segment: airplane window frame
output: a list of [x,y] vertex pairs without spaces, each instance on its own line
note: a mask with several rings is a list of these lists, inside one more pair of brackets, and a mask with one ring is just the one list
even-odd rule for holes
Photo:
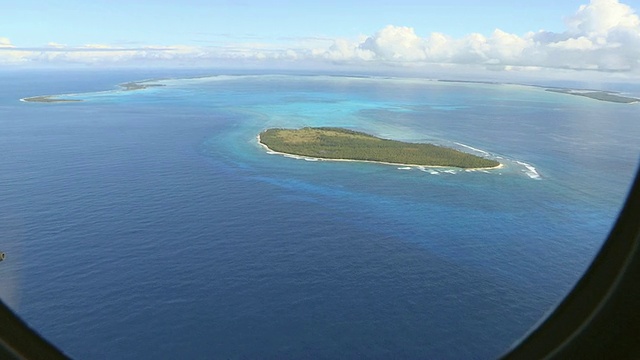
[[640,302],[640,215],[640,169],[639,167],[624,205],[606,241],[585,273],[569,293],[547,318],[543,321],[521,341],[501,358],[502,360],[521,359],[565,359],[569,358],[582,359],[640,359],[640,312],[637,307]]

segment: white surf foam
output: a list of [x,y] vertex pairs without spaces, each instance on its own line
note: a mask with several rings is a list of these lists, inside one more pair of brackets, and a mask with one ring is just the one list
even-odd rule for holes
[[489,153],[483,150],[472,147],[464,144],[455,142],[455,144],[469,149],[488,156],[489,155],[490,155]]
[[440,173],[436,170],[422,166],[418,166],[418,169],[421,171],[426,172],[433,175],[439,175]]
[[541,177],[539,173],[537,171],[535,167],[530,164],[520,161],[516,161],[516,163],[520,164],[526,168],[527,169],[522,171],[528,176],[533,179],[539,180]]

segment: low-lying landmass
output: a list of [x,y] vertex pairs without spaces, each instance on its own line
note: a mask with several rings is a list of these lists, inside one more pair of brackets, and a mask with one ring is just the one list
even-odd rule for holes
[[22,101],[31,102],[53,103],[68,102],[80,102],[83,100],[77,99],[66,99],[56,98],[55,95],[49,95],[45,96],[41,96],[29,97],[21,99]]
[[640,99],[619,95],[615,93],[604,91],[578,90],[569,89],[553,88],[547,88],[546,91],[585,97],[597,100],[618,103],[624,103],[628,104],[640,102]]
[[450,148],[426,143],[411,143],[379,138],[368,134],[342,128],[324,127],[314,128],[306,127],[301,129],[283,129],[279,128],[264,130],[259,136],[259,142],[269,150],[281,153],[323,159],[340,160],[367,161],[403,165],[443,167],[454,167],[468,169],[499,167],[501,164],[497,161],[480,157]]
[[504,84],[500,82],[488,81],[484,81],[464,80],[460,80],[442,79],[437,80],[440,82],[451,83],[460,83],[479,84],[498,85]]
[[131,82],[122,84],[118,85],[121,86],[126,91],[140,90],[152,87],[159,87],[166,86],[163,84],[153,84],[141,82]]
[[[84,100],[78,99],[71,99],[61,98],[57,97],[63,95],[44,95],[40,96],[29,97],[21,99],[22,101],[29,102],[54,103],[81,102]],[[157,84],[141,82],[131,82],[118,85],[125,91],[143,90],[152,87],[159,87],[166,86],[163,84]]]
[[[523,85],[526,86],[530,86],[540,88],[544,88],[546,91],[590,98],[596,100],[617,103],[631,104],[636,103],[640,103],[640,98],[636,98],[627,96],[624,96],[612,91],[590,90],[585,89],[583,90],[558,87],[549,87],[538,85]],[[490,85],[521,85],[523,84],[511,83],[506,83],[487,81],[459,80],[455,80],[439,79],[438,82],[451,83],[487,84]]]

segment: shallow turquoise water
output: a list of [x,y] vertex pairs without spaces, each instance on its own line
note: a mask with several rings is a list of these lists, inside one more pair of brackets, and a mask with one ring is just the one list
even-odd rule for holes
[[[522,86],[452,83],[412,79],[261,75],[162,80],[165,87],[125,92],[117,90],[115,83],[170,75],[159,73],[62,73],[44,78],[40,74],[28,72],[3,76],[0,98],[0,215],[1,250],[8,254],[0,269],[0,296],[37,329],[71,355],[80,358],[157,358],[171,355],[189,358],[323,358],[350,357],[491,358],[499,355],[536,323],[575,283],[601,245],[622,202],[638,162],[640,130],[636,106],[607,103]],[[295,159],[267,153],[257,144],[256,135],[267,127],[341,126],[399,140],[432,142],[494,157],[505,164],[504,169],[472,172],[450,169],[401,169],[397,166]],[[70,92],[85,102],[69,104],[20,103],[19,97]]]

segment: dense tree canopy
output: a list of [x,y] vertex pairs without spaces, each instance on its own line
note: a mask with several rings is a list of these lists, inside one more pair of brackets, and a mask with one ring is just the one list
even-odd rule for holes
[[398,141],[378,138],[364,133],[341,128],[331,128],[327,127],[317,128],[306,127],[301,129],[268,129],[260,134],[260,142],[273,151],[297,155],[330,159],[345,159],[384,162],[400,164],[468,168],[486,168],[499,166],[499,162],[459,151],[451,148],[421,143],[409,143]]

